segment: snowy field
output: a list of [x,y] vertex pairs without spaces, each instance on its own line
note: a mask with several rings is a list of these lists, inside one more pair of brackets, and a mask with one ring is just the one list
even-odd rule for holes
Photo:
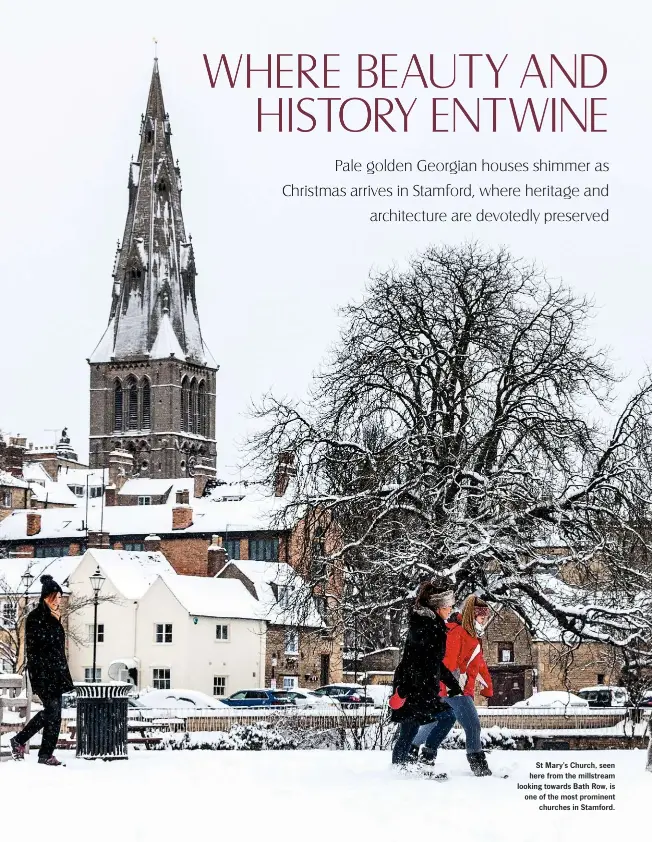
[[[639,836],[652,793],[652,774],[644,772],[644,751],[568,752],[492,752],[488,758],[493,770],[509,773],[509,779],[471,777],[463,751],[443,751],[439,767],[451,776],[445,783],[402,777],[390,768],[388,752],[321,751],[181,751],[149,752],[132,750],[128,762],[77,761],[69,751],[58,754],[68,767],[56,769],[37,766],[35,752],[23,763],[8,762],[0,765],[0,835],[4,838],[33,838],[36,816],[40,816],[49,842],[57,842],[80,836],[98,842],[155,839],[162,842],[193,838],[260,840],[263,836],[325,840],[351,835],[366,842],[415,840],[415,834],[488,842],[548,842],[567,839],[606,842]],[[541,812],[537,802],[525,801],[516,784],[526,782],[536,762],[616,763],[616,799],[614,812]]]

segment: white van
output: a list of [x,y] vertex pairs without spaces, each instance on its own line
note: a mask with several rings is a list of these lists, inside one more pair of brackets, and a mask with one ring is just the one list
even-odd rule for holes
[[578,691],[577,695],[588,702],[590,707],[604,708],[609,707],[625,707],[631,704],[627,690],[623,687],[610,686],[606,685],[596,685],[598,686],[584,688]]

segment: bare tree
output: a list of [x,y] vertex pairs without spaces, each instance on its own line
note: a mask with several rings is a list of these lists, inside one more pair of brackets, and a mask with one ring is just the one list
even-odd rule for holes
[[[22,673],[25,665],[24,632],[25,620],[37,601],[32,594],[26,595],[24,591],[17,590],[9,585],[4,577],[0,574],[0,606],[2,610],[0,617],[0,660],[7,662],[14,673]],[[75,616],[85,608],[94,604],[93,596],[79,596],[71,593],[62,605],[62,621],[67,628],[68,640],[82,646],[88,643],[86,636],[75,625]],[[98,603],[115,603],[119,600],[112,595],[99,596]]]
[[[340,603],[340,616],[364,616],[369,626],[383,622],[388,612],[398,618],[417,581],[435,573],[453,576],[459,597],[475,591],[516,611],[531,630],[550,624],[569,640],[593,640],[625,651],[644,668],[652,663],[652,576],[645,562],[652,487],[652,428],[650,424],[651,381],[642,382],[620,412],[616,412],[615,387],[619,382],[605,350],[594,346],[587,333],[592,304],[504,250],[490,251],[471,243],[460,247],[433,247],[412,259],[405,270],[392,269],[373,275],[364,299],[343,308],[344,330],[303,403],[267,395],[255,411],[263,429],[250,441],[252,458],[272,479],[278,452],[294,454],[296,472],[283,518],[337,532],[321,564],[318,583],[326,590],[334,569],[344,572],[344,586],[330,589],[329,598]],[[310,570],[311,542],[303,541],[304,571]]]

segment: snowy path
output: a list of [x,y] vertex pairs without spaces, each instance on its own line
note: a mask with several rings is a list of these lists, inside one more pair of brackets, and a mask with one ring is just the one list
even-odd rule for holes
[[[645,773],[643,751],[575,752],[493,752],[489,758],[493,769],[511,773],[509,779],[471,777],[462,751],[443,752],[440,767],[451,775],[445,783],[402,778],[390,769],[388,752],[287,751],[283,752],[133,751],[128,761],[111,763],[78,761],[65,751],[58,755],[69,764],[64,770],[37,766],[35,753],[23,763],[0,764],[0,835],[7,838],[31,838],[38,815],[45,820],[49,842],[79,837],[78,831],[89,829],[82,837],[98,842],[130,841],[138,839],[177,840],[202,836],[248,842],[265,835],[316,840],[339,838],[342,833],[353,833],[365,840],[407,842],[417,833],[490,842],[548,842],[552,839],[587,839],[596,842],[633,837],[652,793],[652,775]],[[536,802],[525,802],[516,784],[525,782],[537,762],[616,763],[616,809],[612,812],[540,812]]]

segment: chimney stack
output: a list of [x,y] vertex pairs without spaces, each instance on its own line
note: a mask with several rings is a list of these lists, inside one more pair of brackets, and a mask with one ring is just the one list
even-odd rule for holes
[[213,535],[211,543],[208,548],[208,566],[207,568],[209,577],[214,577],[225,567],[228,562],[226,551],[223,545],[221,536]]
[[159,552],[161,548],[161,540],[160,536],[156,535],[147,535],[144,540],[144,547],[145,551],[150,552]]
[[184,505],[178,505],[172,509],[172,530],[180,530],[185,529],[191,526],[193,522],[193,510],[190,506]]
[[214,470],[209,469],[200,461],[195,465],[194,476],[194,497],[199,498],[203,497],[204,493],[209,477],[214,475]]
[[292,452],[287,451],[279,453],[278,458],[277,466],[275,474],[274,493],[275,497],[281,497],[285,495],[291,477],[296,476],[295,457]]
[[109,480],[107,485],[114,486],[118,493],[125,483],[133,474],[133,455],[127,451],[115,450],[109,454],[108,461]]
[[96,531],[88,531],[87,548],[90,549],[110,549],[110,535],[108,532]]
[[41,530],[41,514],[34,512],[27,512],[26,533],[27,537],[30,537],[39,534]]

